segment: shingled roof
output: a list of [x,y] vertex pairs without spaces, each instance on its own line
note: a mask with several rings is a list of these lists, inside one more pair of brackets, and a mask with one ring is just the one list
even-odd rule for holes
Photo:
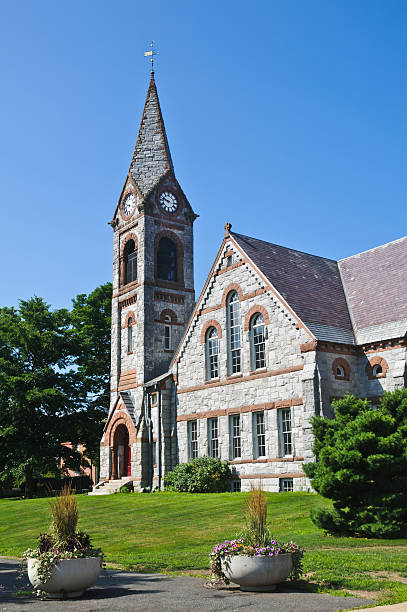
[[282,296],[317,339],[338,342],[360,344],[405,336],[407,329],[407,237],[342,260],[338,262],[232,232],[233,238]]
[[168,170],[174,170],[166,134],[153,72],[152,72],[135,148],[130,168],[131,175],[144,197]]
[[318,339],[351,343],[355,342],[350,318],[337,261],[313,255],[239,234],[230,232],[233,237],[254,263],[262,272],[293,309],[298,316]]
[[358,343],[374,342],[382,339],[402,337],[407,333],[407,237],[397,240],[339,261],[339,266]]

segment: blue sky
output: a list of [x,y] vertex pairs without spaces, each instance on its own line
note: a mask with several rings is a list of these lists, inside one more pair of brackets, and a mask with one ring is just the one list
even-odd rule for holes
[[403,0],[332,0],[184,1],[92,0],[68,2],[39,0],[0,3],[0,128],[1,282],[0,305],[12,305],[37,293],[55,307],[69,306],[71,298],[112,278],[112,231],[106,222],[111,219],[131,159],[149,78],[149,67],[143,53],[153,38],[159,51],[156,79],[176,175],[199,217],[195,225],[195,264],[196,292],[200,290],[223,235],[224,222],[230,221],[235,231],[308,252],[339,259],[401,237],[407,233],[407,103],[407,3]]

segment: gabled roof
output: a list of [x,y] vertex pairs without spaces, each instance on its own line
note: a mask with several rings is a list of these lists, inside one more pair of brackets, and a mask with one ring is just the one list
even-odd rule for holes
[[400,239],[344,259],[338,262],[356,335],[359,343],[373,342],[382,339],[404,336],[407,331],[407,236]]
[[318,339],[350,343],[354,343],[353,331],[337,261],[320,257],[232,232],[231,236],[287,302],[302,321],[314,335]]
[[130,173],[144,198],[154,186],[169,170],[174,170],[166,134],[153,72],[152,73],[140,126],[132,160],[130,167]]

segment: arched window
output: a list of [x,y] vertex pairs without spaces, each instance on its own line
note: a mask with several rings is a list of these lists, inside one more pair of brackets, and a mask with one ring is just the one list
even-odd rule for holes
[[342,365],[338,365],[336,368],[336,374],[338,378],[344,378],[345,376],[345,371],[343,366]]
[[372,373],[375,378],[383,373],[383,369],[381,365],[379,364],[377,364],[373,366]]
[[250,322],[251,355],[252,359],[252,369],[254,370],[266,367],[265,350],[265,331],[264,318],[261,313],[257,313],[252,318]]
[[167,351],[171,349],[171,319],[170,315],[165,315],[164,320],[165,324],[164,329],[164,347]]
[[135,249],[135,242],[131,239],[126,243],[123,254],[124,260],[124,272],[125,284],[132,282],[137,280],[137,252]]
[[205,344],[206,354],[206,363],[207,379],[219,378],[219,341],[217,329],[214,326],[208,329],[206,336],[206,340]]
[[177,255],[175,243],[168,237],[162,237],[159,242],[157,257],[157,278],[161,280],[172,281],[178,281],[177,268]]
[[240,315],[240,307],[238,295],[236,291],[229,292],[227,299],[227,317],[228,339],[228,375],[238,373],[241,371],[241,338]]
[[127,328],[127,352],[132,352],[133,350],[133,321],[132,317],[128,317]]

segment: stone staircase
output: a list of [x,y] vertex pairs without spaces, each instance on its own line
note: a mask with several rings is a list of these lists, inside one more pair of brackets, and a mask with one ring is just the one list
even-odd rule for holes
[[115,480],[103,481],[99,482],[98,484],[94,486],[92,492],[89,492],[88,495],[107,495],[119,492],[121,487],[132,479],[129,477],[123,477]]

